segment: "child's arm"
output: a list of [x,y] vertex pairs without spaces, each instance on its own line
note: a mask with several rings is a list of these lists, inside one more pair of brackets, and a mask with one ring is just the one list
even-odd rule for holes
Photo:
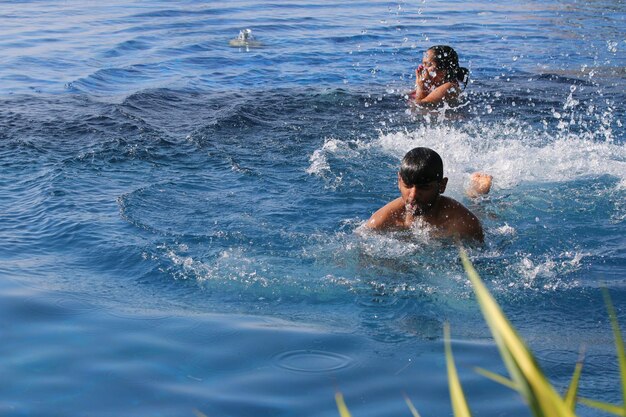
[[[416,94],[414,100],[417,104],[437,104],[447,100],[454,99],[458,96],[459,92],[459,88],[457,83],[453,82],[448,82],[436,88],[428,94],[424,94],[420,95]],[[418,89],[416,87],[416,93]]]

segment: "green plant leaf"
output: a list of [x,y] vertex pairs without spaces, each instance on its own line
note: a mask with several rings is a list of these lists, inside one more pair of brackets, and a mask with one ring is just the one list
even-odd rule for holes
[[608,290],[606,287],[602,287],[602,291],[605,303],[606,304],[613,331],[620,370],[622,391],[622,415],[626,415],[626,353],[624,348],[624,344],[621,333],[615,310]]
[[608,403],[593,400],[580,397],[578,401],[586,405],[615,415],[620,416],[626,417],[623,406],[619,406]]
[[471,417],[471,413],[469,408],[459,380],[452,352],[450,338],[450,328],[448,323],[444,323],[444,339],[445,351],[448,374],[448,381],[452,405],[455,417]]
[[518,387],[516,386],[515,382],[503,376],[487,370],[483,368],[479,367],[474,367],[474,371],[498,383],[516,391],[518,391]]
[[565,397],[565,401],[567,406],[573,411],[575,411],[577,400],[577,396],[579,385],[579,383],[583,365],[584,352],[581,350],[578,361],[577,361],[572,378]]
[[335,398],[339,412],[341,417],[351,417],[351,415],[344,401],[343,396],[341,393],[337,392],[335,395]]
[[407,404],[413,416],[414,417],[421,417],[417,410],[409,398],[405,393],[404,395],[405,401]]
[[526,400],[531,410],[535,416],[552,417],[572,417],[574,414],[547,379],[539,367],[534,357],[508,320],[472,265],[465,251],[461,249],[460,254],[465,270],[471,282],[484,318],[490,329],[505,364],[518,390]]

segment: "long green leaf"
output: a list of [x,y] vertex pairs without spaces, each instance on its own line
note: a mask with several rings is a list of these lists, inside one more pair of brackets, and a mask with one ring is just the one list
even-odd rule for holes
[[483,368],[479,367],[475,367],[474,370],[478,373],[493,381],[505,386],[518,392],[518,387],[515,382],[503,376],[487,370]]
[[339,412],[341,417],[351,417],[351,415],[347,407],[343,398],[343,395],[338,392],[335,394],[335,398]]
[[605,411],[606,412],[619,416],[626,417],[626,415],[622,406],[619,406],[608,403],[593,400],[580,397],[578,401],[588,406]]
[[605,303],[606,304],[613,331],[620,370],[622,391],[622,414],[626,416],[626,353],[624,348],[624,344],[616,314],[610,295],[606,287],[602,287],[602,291]]
[[575,411],[580,378],[582,370],[583,364],[583,353],[582,350],[575,367],[573,375],[565,397],[565,401],[570,410]]
[[471,413],[461,386],[455,364],[452,352],[450,338],[450,332],[449,323],[444,323],[444,337],[445,351],[448,375],[448,379],[451,401],[455,417],[471,417]]
[[466,272],[472,284],[484,318],[490,329],[504,361],[521,394],[525,397],[532,411],[536,416],[553,417],[570,417],[575,415],[566,405],[564,401],[548,381],[536,362],[534,357],[524,343],[506,317],[470,262],[465,252],[461,249],[460,255]]
[[492,331],[492,335],[500,352],[501,357],[510,375],[514,385],[519,393],[529,402],[529,407],[533,410],[538,408],[536,401],[532,393],[532,389],[513,356],[502,337],[502,334]]
[[421,417],[417,410],[414,406],[409,397],[405,394],[404,395],[405,401],[407,404],[413,416],[414,417]]

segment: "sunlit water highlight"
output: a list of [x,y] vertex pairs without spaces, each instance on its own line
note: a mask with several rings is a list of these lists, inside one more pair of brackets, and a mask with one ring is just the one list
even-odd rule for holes
[[[338,415],[332,398],[336,388],[342,390],[355,417],[408,414],[401,392],[407,392],[423,416],[450,414],[441,336],[444,321],[451,322],[456,359],[473,408],[481,415],[523,415],[524,404],[515,395],[471,372],[475,365],[502,372],[500,361],[476,306],[453,244],[434,239],[423,229],[380,235],[364,233],[358,227],[380,206],[397,196],[396,171],[401,156],[414,146],[429,146],[441,153],[450,182],[446,193],[470,207],[486,226],[486,245],[469,251],[473,262],[558,387],[566,388],[581,345],[587,352],[581,395],[620,402],[613,341],[598,288],[601,282],[609,288],[624,324],[624,302],[626,193],[624,7],[620,2],[478,2],[358,3],[237,1],[221,4],[117,1],[88,6],[73,1],[3,3],[0,7],[2,49],[0,125],[0,274],[0,415],[192,415],[195,408],[209,415]],[[426,111],[409,108],[405,98],[422,51],[435,43],[452,44],[472,73],[461,108]],[[475,169],[495,175],[493,193],[476,201],[466,198],[463,189]],[[249,27],[259,43],[235,48],[228,42]],[[601,415],[583,407],[580,415]]]

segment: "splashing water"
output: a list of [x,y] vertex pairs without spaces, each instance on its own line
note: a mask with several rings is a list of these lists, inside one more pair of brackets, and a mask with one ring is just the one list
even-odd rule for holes
[[[0,71],[0,231],[0,283],[1,375],[12,384],[0,384],[0,415],[156,414],[185,415],[196,407],[209,415],[337,415],[331,398],[334,385],[363,401],[352,401],[355,416],[407,413],[398,392],[407,391],[424,416],[450,413],[440,341],[443,321],[451,322],[459,362],[498,370],[497,354],[478,313],[454,245],[433,238],[424,227],[388,234],[365,233],[360,226],[374,211],[398,195],[396,173],[401,156],[414,146],[428,146],[441,153],[450,183],[445,193],[467,205],[484,222],[486,246],[469,250],[476,267],[558,386],[567,387],[580,344],[588,345],[582,395],[616,403],[621,396],[613,383],[613,342],[597,287],[601,281],[611,290],[622,324],[626,297],[625,182],[623,7],[619,2],[530,1],[520,5],[477,1],[470,5],[438,1],[361,3],[235,1],[222,4],[147,1],[92,4],[41,1],[1,4],[3,61]],[[424,50],[434,44],[451,44],[471,73],[459,107],[412,109],[406,98]],[[494,385],[468,372],[461,375],[478,392],[490,394],[475,399],[476,415],[519,415],[524,405],[504,391],[494,403]],[[473,171],[492,173],[495,185],[488,196],[470,200],[463,192]],[[262,47],[228,45],[242,28],[250,28]]]

